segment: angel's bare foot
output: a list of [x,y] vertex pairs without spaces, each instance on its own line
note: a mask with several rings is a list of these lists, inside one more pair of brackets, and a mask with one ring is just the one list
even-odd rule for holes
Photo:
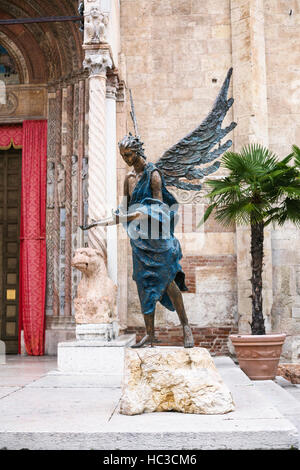
[[186,348],[190,348],[194,347],[194,341],[192,331],[189,325],[185,325],[183,328],[184,342],[184,347]]
[[148,346],[153,347],[153,344],[161,343],[160,342],[157,338],[146,335],[136,344],[131,346],[131,348],[139,348]]

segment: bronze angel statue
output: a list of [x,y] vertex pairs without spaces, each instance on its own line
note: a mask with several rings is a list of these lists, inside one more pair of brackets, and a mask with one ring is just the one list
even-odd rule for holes
[[[233,69],[230,69],[211,111],[199,126],[165,152],[155,164],[146,161],[142,142],[139,137],[132,99],[131,100],[132,109],[131,116],[134,122],[135,136],[130,133],[119,142],[119,150],[125,162],[131,169],[124,181],[124,199],[120,207],[108,218],[80,227],[84,230],[100,225],[105,226],[123,223],[130,238],[133,260],[133,278],[136,282],[147,334],[134,347],[152,346],[159,342],[155,335],[154,322],[156,301],[158,301],[171,311],[176,310],[183,329],[184,348],[190,348],[194,346],[193,334],[185,310],[181,292],[188,290],[185,284],[185,275],[179,262],[182,257],[180,243],[174,235],[174,229],[177,217],[177,200],[167,189],[167,185],[187,190],[201,190],[199,180],[216,171],[221,163],[214,161],[233,144],[230,139],[221,144],[221,140],[237,125],[234,121],[225,129],[221,127],[226,114],[233,103],[233,99],[227,99],[228,89]],[[202,166],[213,161],[211,165]]]

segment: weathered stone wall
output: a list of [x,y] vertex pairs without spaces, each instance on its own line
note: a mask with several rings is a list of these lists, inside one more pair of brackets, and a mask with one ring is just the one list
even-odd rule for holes
[[280,0],[265,0],[264,5],[265,35],[266,59],[267,85],[268,107],[269,139],[269,144],[270,148],[281,156],[285,156],[290,153],[291,145],[300,141],[300,125],[299,114],[300,92],[300,51],[299,47],[300,37],[300,3],[296,0],[292,0],[288,2]]
[[[300,145],[300,121],[299,116],[300,94],[300,52],[299,48],[300,40],[300,6],[299,1],[293,0],[289,2],[265,0],[264,5],[266,58],[269,136],[269,145],[272,150],[282,157],[290,153],[292,144]],[[300,256],[300,231],[291,224],[287,224],[284,228],[277,227],[272,232],[273,286],[272,326],[274,330],[284,332],[288,335],[283,350],[284,359],[300,362],[300,290],[299,286]]]
[[[162,153],[201,123],[210,110],[228,70],[232,64],[231,51],[230,1],[195,1],[163,0],[143,1],[122,0],[121,5],[121,29],[122,51],[126,57],[127,87],[132,89],[140,133],[145,144],[146,154],[149,160],[156,161]],[[184,233],[177,234],[181,244],[184,257],[182,263],[189,291],[183,295],[188,315],[195,332],[197,327],[203,330],[199,337],[199,345],[207,335],[205,328],[232,327],[235,323],[237,311],[236,263],[235,246],[235,227],[225,230],[213,221],[204,227],[204,233],[191,233],[185,226]],[[130,328],[136,326],[143,327],[143,323],[135,283],[131,280],[132,272],[131,250],[129,247],[128,272],[128,324]],[[173,343],[181,334],[177,315],[158,305],[156,311],[156,325],[160,327],[161,339],[165,340],[165,327]],[[199,197],[199,193],[176,191],[176,197],[183,203],[187,212],[200,208],[205,201]],[[232,121],[232,110],[226,119]],[[232,87],[228,93],[232,95]]]
[[121,0],[121,30],[122,52],[126,55],[127,86],[132,89],[140,133],[145,144],[146,153],[150,161],[155,161],[163,152],[199,124],[209,111],[228,70],[232,63],[231,54],[230,0],[202,0],[150,0]]
[[[299,144],[300,132],[299,110],[300,56],[300,6],[297,0],[287,2],[280,0],[185,0],[159,0],[145,1],[121,0],[121,42],[127,70],[126,83],[133,93],[139,128],[149,160],[154,161],[168,148],[201,122],[210,109],[229,66],[234,68],[231,89],[235,102],[227,119],[236,121],[238,125],[233,134],[233,148],[237,151],[247,142],[259,142],[269,147],[281,157],[287,156],[293,143]],[[207,328],[227,328],[235,327],[238,321],[240,331],[250,333],[249,320],[251,320],[249,234],[248,228],[231,228],[226,231],[212,220],[204,228],[204,234],[179,234],[184,256],[182,264],[185,271],[189,293],[184,294],[184,301],[195,332],[200,331],[204,340]],[[285,358],[299,361],[300,353],[300,232],[291,225],[282,229],[270,227],[265,233],[264,298],[267,331],[281,331],[289,334],[284,349]],[[131,251],[129,247],[128,270],[128,329],[137,327],[142,334],[143,320],[141,316],[135,283],[131,279],[132,268]],[[168,335],[176,341],[179,330],[177,316],[158,305],[156,324],[164,341]],[[199,206],[199,194],[177,193],[178,201]]]

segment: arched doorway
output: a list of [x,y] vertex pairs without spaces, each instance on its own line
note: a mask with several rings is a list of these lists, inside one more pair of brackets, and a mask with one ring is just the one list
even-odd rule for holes
[[[44,309],[49,314],[48,321],[51,328],[51,323],[64,323],[62,319],[55,321],[65,309],[65,298],[69,300],[72,294],[70,278],[71,274],[70,255],[65,263],[65,245],[70,254],[70,247],[76,238],[72,233],[72,220],[65,207],[59,207],[54,197],[58,168],[62,163],[66,178],[65,201],[75,214],[74,206],[71,200],[73,185],[77,192],[77,186],[74,182],[71,156],[77,164],[82,164],[84,140],[85,76],[82,70],[83,55],[81,34],[77,24],[69,22],[64,24],[56,23],[21,24],[0,26],[0,135],[2,126],[13,125],[23,126],[23,122],[48,120],[48,146],[47,157],[48,161],[47,222],[47,297]],[[13,148],[0,151],[0,165],[3,170],[0,185],[1,200],[0,205],[0,225],[2,229],[2,264],[0,268],[0,339],[5,340],[7,353],[18,353],[18,316],[19,282],[18,269],[19,257],[15,258],[15,272],[7,263],[12,263],[9,251],[17,242],[17,254],[19,254],[20,238],[20,219],[10,222],[7,217],[8,209],[13,208],[20,215],[20,197],[18,193],[18,206],[10,207],[13,203],[8,197],[13,194],[17,196],[16,188],[21,188],[19,177],[22,165],[22,150]],[[0,19],[77,15],[78,0],[2,0],[0,7]],[[11,178],[9,166],[16,162],[16,174]],[[68,128],[72,136],[70,146],[66,141]],[[8,179],[17,186],[10,188]],[[69,244],[63,238],[65,229]],[[12,225],[17,225],[18,229],[13,232]],[[81,124],[78,111],[81,105]],[[34,354],[30,349],[26,347],[27,353]],[[81,181],[79,171],[77,171],[78,181]],[[67,99],[73,108],[67,106]],[[68,264],[68,284],[66,281]],[[63,225],[66,218],[66,229]]]

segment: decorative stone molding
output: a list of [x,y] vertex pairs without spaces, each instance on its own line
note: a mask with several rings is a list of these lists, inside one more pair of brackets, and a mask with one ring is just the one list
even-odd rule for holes
[[65,198],[66,200],[65,191],[65,170],[64,165],[60,162],[59,161],[58,166],[57,188],[58,190],[58,206],[61,207],[65,207]]
[[82,179],[82,187],[83,207],[83,220],[84,224],[87,224],[88,208],[88,159],[87,157],[83,157],[82,162],[82,173],[81,171]]
[[89,71],[90,76],[105,75],[107,69],[112,67],[112,62],[109,51],[105,49],[90,51],[86,51],[85,59],[83,63],[83,67]]
[[124,81],[119,81],[116,96],[116,100],[119,102],[125,102],[126,96],[125,97],[126,89]]
[[22,53],[18,47],[13,40],[8,37],[4,32],[0,31],[0,42],[2,46],[6,49],[16,65],[16,66],[20,81],[20,83],[24,83],[28,84],[30,80],[29,79],[29,73],[28,69],[27,64]]
[[49,161],[47,165],[47,208],[49,209],[53,209],[54,207],[54,190],[55,170],[55,164],[53,161]]
[[84,341],[93,341],[98,340],[106,342],[109,342],[117,339],[119,331],[118,322],[113,322],[111,323],[107,323],[85,324],[76,324],[76,339]]
[[171,187],[168,187],[168,189],[174,196],[180,204],[195,204],[204,203],[204,192],[202,191],[192,191],[176,189]]
[[9,91],[6,95],[5,99],[0,101],[4,101],[4,103],[0,103],[0,115],[3,116],[7,115],[11,115],[15,112],[17,108],[19,103],[18,98],[15,93]]
[[78,156],[76,155],[72,155],[71,160],[72,167],[71,171],[72,183],[72,206],[74,209],[77,208],[78,202]]
[[96,44],[107,43],[107,39],[106,34],[107,30],[107,26],[109,22],[109,16],[107,12],[101,11],[99,4],[93,2],[90,6],[87,4],[84,11],[84,44]]
[[118,85],[118,79],[117,75],[113,74],[111,74],[107,76],[106,89],[106,98],[111,99],[116,99],[117,95]]

